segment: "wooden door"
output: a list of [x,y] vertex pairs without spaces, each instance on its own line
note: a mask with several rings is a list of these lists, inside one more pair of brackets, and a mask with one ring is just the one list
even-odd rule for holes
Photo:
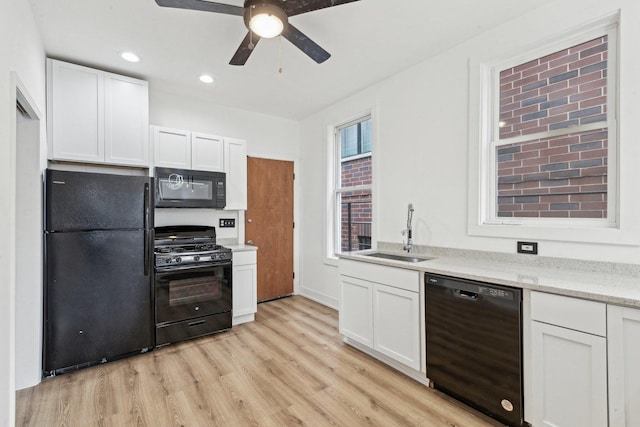
[[257,298],[259,302],[293,294],[293,183],[294,175],[293,162],[247,157],[247,210],[245,216],[245,240],[258,247],[257,257],[258,285]]

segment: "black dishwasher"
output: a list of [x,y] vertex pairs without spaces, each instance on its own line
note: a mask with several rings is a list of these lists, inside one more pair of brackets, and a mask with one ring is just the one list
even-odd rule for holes
[[427,377],[432,381],[435,388],[465,403],[510,426],[525,426],[523,415],[522,373],[522,319],[521,315],[522,297],[521,289],[436,275],[427,273],[425,277],[426,299],[426,337]]

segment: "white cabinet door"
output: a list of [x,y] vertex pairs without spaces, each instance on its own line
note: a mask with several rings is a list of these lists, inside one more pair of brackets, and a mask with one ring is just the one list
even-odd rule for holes
[[373,349],[373,284],[369,282],[355,278],[340,275],[341,289],[339,325],[341,334]]
[[419,293],[409,291],[379,284],[374,284],[374,312],[373,316],[374,332],[374,349],[416,370],[420,370],[420,308]]
[[105,97],[105,163],[149,167],[149,151],[148,86],[147,82],[110,73],[104,73]]
[[205,171],[224,172],[224,143],[222,138],[220,137],[197,133],[191,133],[191,169]]
[[174,129],[152,126],[154,153],[154,166],[159,167],[163,167],[183,169],[190,169],[191,163],[191,137],[190,132]]
[[640,426],[640,310],[610,305],[607,309],[608,315],[608,324],[609,390],[609,407],[610,427],[629,427]]
[[531,400],[532,414],[528,419],[537,427],[598,427],[607,426],[607,369],[606,338],[534,321],[531,323],[532,361],[532,396],[527,397]]
[[49,158],[54,159],[98,163],[104,162],[104,81],[101,71],[69,63],[48,59],[47,64],[47,108],[49,116],[47,122],[49,149]]
[[233,266],[233,317],[236,318],[240,316],[250,315],[256,313],[257,309],[257,269],[255,264],[251,265]]
[[224,142],[226,182],[226,210],[247,210],[247,150],[246,141],[237,139],[225,138]]

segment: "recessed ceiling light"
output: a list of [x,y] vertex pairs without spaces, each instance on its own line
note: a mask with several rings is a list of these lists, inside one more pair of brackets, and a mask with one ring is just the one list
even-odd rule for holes
[[135,63],[140,62],[141,58],[139,56],[132,52],[122,52],[120,56],[125,60],[129,62]]
[[199,78],[201,82],[205,83],[210,84],[214,82],[214,78],[212,76],[205,74],[204,74],[199,77]]

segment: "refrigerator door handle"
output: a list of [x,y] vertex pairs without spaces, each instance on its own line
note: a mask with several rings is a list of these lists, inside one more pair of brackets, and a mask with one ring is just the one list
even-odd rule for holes
[[145,183],[144,188],[144,262],[144,275],[148,277],[150,270],[150,261],[149,246],[150,248],[149,239],[149,196],[150,188],[149,183]]

